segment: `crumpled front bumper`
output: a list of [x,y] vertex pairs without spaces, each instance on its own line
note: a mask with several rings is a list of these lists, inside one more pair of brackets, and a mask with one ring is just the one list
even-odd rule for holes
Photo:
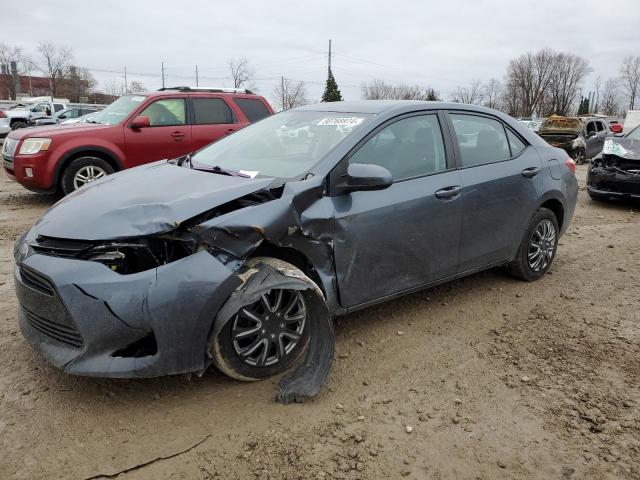
[[[205,250],[152,270],[129,275],[121,275],[96,262],[32,254],[15,265],[15,283],[19,306],[19,322],[21,331],[29,343],[54,365],[71,374],[108,377],[152,377],[173,374],[204,371],[210,364],[207,348],[214,319],[220,307],[240,282],[237,276]],[[150,335],[156,338],[157,351],[154,355],[136,356],[113,356],[116,352]]]
[[629,174],[613,171],[609,171],[600,167],[595,168],[591,167],[588,173],[587,180],[587,191],[593,195],[617,197],[640,198],[640,175]]

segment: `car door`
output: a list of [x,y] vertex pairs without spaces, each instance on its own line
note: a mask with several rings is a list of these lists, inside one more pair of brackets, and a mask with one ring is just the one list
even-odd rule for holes
[[212,142],[239,129],[243,126],[223,97],[211,96],[210,97],[193,95],[189,98],[192,104],[192,151],[199,149]]
[[585,129],[586,133],[585,137],[587,158],[591,158],[597,154],[601,149],[599,149],[600,141],[598,137],[597,126],[595,121],[589,120],[586,124]]
[[446,142],[441,128],[442,120],[437,113],[420,113],[395,119],[371,133],[354,153],[344,160],[335,170],[345,169],[352,163],[376,164],[386,168],[393,174],[394,182],[388,189],[376,191],[360,191],[332,197],[335,214],[334,255],[341,305],[351,307],[369,302],[452,275],[457,269],[460,226],[460,178],[451,161],[451,144]]
[[181,156],[191,151],[191,126],[187,124],[186,98],[182,97],[177,98],[159,98],[146,105],[136,116],[148,116],[151,126],[142,128],[133,128],[129,125],[125,125],[124,135],[128,166],[134,166],[162,159],[169,159]]
[[602,150],[606,139],[609,134],[609,130],[604,122],[605,121],[597,120],[594,122],[596,123],[597,137],[598,139],[597,150],[594,155],[594,156],[600,153]]
[[521,241],[523,230],[541,195],[543,186],[542,164],[538,153],[512,130],[495,117],[459,111],[450,111],[449,117],[462,184],[462,193],[460,201],[462,208],[462,230],[460,248],[460,272],[470,271],[503,261],[511,256]]

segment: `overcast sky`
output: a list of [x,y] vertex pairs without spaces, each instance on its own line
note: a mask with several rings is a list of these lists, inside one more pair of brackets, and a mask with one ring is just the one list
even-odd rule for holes
[[231,86],[227,63],[228,58],[245,56],[255,69],[255,83],[260,93],[270,98],[280,76],[306,81],[310,98],[319,101],[326,76],[328,38],[333,40],[333,71],[345,99],[359,99],[362,83],[377,77],[392,83],[431,85],[446,98],[451,90],[476,78],[485,81],[492,77],[502,79],[509,60],[522,53],[548,46],[560,51],[576,53],[588,59],[594,72],[584,86],[585,91],[591,90],[593,78],[616,76],[622,59],[628,55],[640,55],[640,0],[590,1],[535,0],[531,1],[485,0],[465,1],[460,0],[347,1],[182,1],[148,0],[122,1],[50,0],[25,3],[10,1],[3,2],[0,41],[21,47],[35,58],[35,47],[40,40],[71,46],[78,66],[89,68],[100,83],[114,79],[121,82],[123,66],[127,67],[130,79],[141,80],[148,89],[157,89],[161,84],[161,61],[165,64],[167,85],[195,85],[195,64],[200,70],[200,85]]

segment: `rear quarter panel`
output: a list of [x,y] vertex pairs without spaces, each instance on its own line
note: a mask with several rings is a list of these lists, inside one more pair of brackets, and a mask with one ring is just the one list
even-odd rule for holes
[[543,183],[544,193],[538,205],[544,204],[547,200],[555,199],[561,202],[564,212],[563,222],[561,226],[561,235],[565,232],[572,219],[574,213],[577,200],[578,190],[578,183],[575,175],[566,164],[566,161],[569,157],[567,153],[562,149],[549,146],[542,146],[537,148],[543,164]]

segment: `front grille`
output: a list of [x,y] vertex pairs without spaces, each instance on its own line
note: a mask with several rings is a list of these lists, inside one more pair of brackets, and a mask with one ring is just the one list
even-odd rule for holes
[[35,242],[30,244],[34,251],[41,254],[60,257],[71,258],[77,257],[81,253],[89,249],[93,246],[94,243],[54,238],[42,236],[38,236]]
[[4,142],[2,150],[2,154],[4,161],[4,165],[9,168],[13,170],[13,159],[18,142],[19,141],[14,139],[6,138]]
[[83,339],[79,332],[72,326],[68,325],[64,325],[60,323],[43,317],[29,310],[23,306],[22,309],[27,322],[35,329],[44,334],[60,342],[75,348],[81,348],[83,345]]
[[20,275],[22,279],[23,283],[32,289],[37,291],[45,295],[50,296],[54,296],[54,289],[51,283],[44,277],[33,270],[21,264],[20,269]]

